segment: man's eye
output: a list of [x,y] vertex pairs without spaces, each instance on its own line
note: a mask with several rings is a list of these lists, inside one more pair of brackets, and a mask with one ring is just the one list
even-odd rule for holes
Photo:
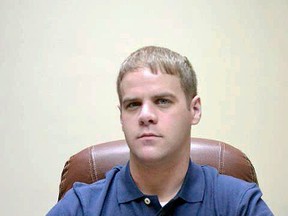
[[132,102],[126,105],[126,109],[134,109],[140,105],[138,102]]
[[171,103],[171,101],[167,99],[158,99],[157,102],[157,104],[162,105],[166,105]]

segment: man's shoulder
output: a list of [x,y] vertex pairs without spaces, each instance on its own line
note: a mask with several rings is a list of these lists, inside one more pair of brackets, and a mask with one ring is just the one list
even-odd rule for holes
[[90,196],[92,193],[96,195],[100,195],[102,191],[109,187],[109,186],[115,182],[115,178],[119,172],[123,169],[123,166],[119,165],[114,167],[105,174],[105,178],[98,181],[90,184],[79,182],[75,182],[73,185],[73,189],[76,194],[81,198],[81,196],[86,196],[86,195]]
[[220,174],[217,169],[209,166],[201,166],[205,177],[206,193],[211,195],[211,197],[214,197],[214,201],[217,209],[224,215],[234,215],[232,214],[241,215],[273,215],[261,197],[262,193],[260,189],[256,183],[247,182],[245,181],[231,176]]
[[88,184],[79,182],[75,182],[72,187],[65,195],[50,211],[47,215],[51,216],[62,215],[89,215],[88,212],[94,212],[95,215],[99,215],[104,203],[105,198],[109,190],[115,183],[115,179],[117,178],[117,174],[123,169],[123,166],[116,166],[106,173],[106,178],[91,184]]
[[224,174],[220,174],[218,170],[216,168],[209,166],[205,165],[201,165],[205,178],[206,186],[208,186],[213,187],[215,191],[224,194],[229,194],[233,193],[234,195],[238,194],[239,195],[252,188],[258,188],[257,184],[255,183],[248,182],[241,179],[236,178],[232,176],[229,176]]

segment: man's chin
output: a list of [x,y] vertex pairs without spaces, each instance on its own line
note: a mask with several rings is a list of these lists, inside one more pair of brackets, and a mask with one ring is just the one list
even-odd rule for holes
[[137,144],[138,142],[138,145],[146,146],[150,146],[159,145],[161,141],[161,137],[155,137],[151,136],[153,137],[146,137],[138,138],[136,142]]
[[165,157],[166,158],[163,154],[159,154],[159,151],[152,151],[156,149],[154,149],[150,148],[148,151],[147,149],[144,151],[138,152],[132,155],[131,154],[130,160],[136,160],[138,164],[153,165],[154,163],[154,165],[162,162],[165,161]]

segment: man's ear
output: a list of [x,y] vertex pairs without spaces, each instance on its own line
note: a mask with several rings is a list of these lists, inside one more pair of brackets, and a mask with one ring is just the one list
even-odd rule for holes
[[123,131],[122,117],[122,112],[121,105],[119,105],[117,106],[120,112],[120,121],[122,128]]
[[202,113],[201,106],[201,100],[199,96],[197,94],[192,100],[190,106],[191,115],[192,115],[191,121],[191,125],[195,125],[198,124],[201,118]]

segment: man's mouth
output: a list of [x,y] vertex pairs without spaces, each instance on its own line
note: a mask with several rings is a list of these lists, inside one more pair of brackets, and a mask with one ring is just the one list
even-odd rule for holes
[[145,138],[161,137],[162,136],[152,133],[145,133],[141,134],[139,137],[138,135],[138,139]]

